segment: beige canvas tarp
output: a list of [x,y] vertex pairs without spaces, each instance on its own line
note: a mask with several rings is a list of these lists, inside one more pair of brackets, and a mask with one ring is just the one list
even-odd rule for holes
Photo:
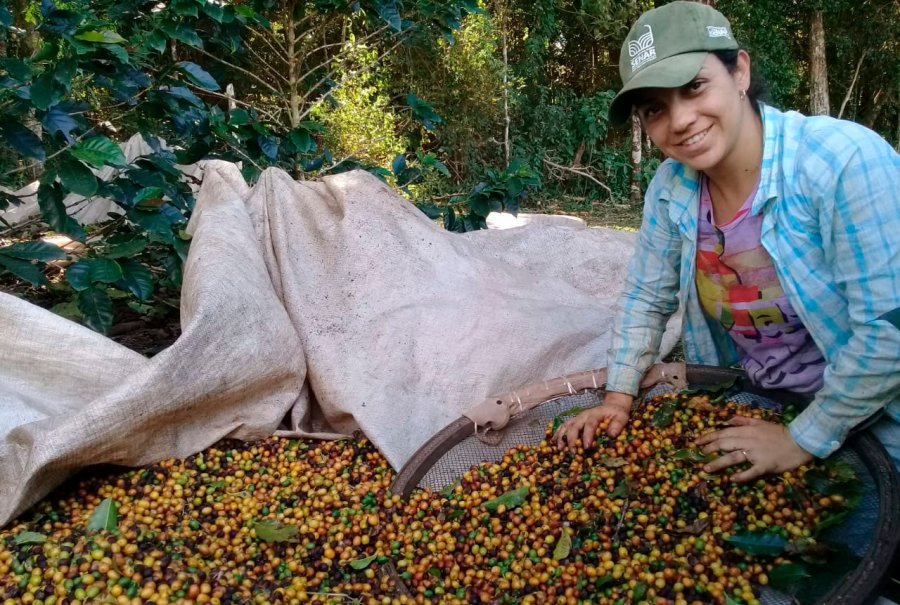
[[482,399],[535,381],[605,365],[614,305],[633,248],[634,234],[606,229],[588,229],[571,220],[462,235],[446,232],[376,178],[360,171],[329,177],[320,182],[295,182],[284,172],[269,169],[251,189],[232,163],[207,163],[189,231],[194,234],[182,291],[182,337],[150,360],[87,329],[12,296],[0,293],[0,525],[20,513],[80,467],[101,463],[143,465],[171,456],[187,456],[226,436],[253,440],[276,432],[327,438],[361,429],[397,469],[431,435]]

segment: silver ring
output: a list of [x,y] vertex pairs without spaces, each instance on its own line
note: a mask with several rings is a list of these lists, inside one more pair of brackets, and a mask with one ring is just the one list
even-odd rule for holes
[[743,449],[745,450],[741,450],[741,453],[744,457],[746,461],[752,464],[753,464],[750,458],[749,457],[747,450]]

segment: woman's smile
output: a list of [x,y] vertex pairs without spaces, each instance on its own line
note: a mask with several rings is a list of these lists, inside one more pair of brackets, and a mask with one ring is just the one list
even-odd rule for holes
[[681,142],[678,146],[685,147],[692,147],[705,139],[711,128],[711,125],[703,130],[695,134]]

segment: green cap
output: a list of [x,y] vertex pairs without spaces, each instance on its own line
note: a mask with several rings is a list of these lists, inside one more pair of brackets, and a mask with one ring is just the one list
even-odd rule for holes
[[671,88],[681,86],[689,82],[696,76],[710,51],[734,49],[739,48],[726,18],[714,8],[699,2],[678,0],[643,13],[632,27],[621,49],[619,68],[623,86],[610,106],[609,119],[614,124],[625,123],[631,111],[630,92],[643,88]]

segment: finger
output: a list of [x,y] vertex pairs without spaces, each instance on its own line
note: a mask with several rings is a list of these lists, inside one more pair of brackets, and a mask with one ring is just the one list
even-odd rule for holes
[[735,473],[729,478],[736,483],[745,483],[755,479],[765,474],[759,465],[753,465],[748,469]]
[[562,423],[557,429],[553,437],[556,443],[557,448],[564,449],[567,430],[567,423]]
[[580,437],[580,433],[582,422],[580,421],[573,421],[567,431],[566,439],[568,444],[568,449],[573,452],[577,450]]
[[624,428],[628,420],[628,415],[623,413],[624,414],[616,414],[610,418],[610,422],[607,428],[607,433],[609,436],[614,438],[618,436]]
[[736,415],[728,421],[730,425],[737,427],[742,426],[751,426],[766,421],[756,418],[749,417],[738,415]]
[[737,452],[730,452],[704,465],[704,471],[710,473],[714,473],[745,461],[746,461],[746,457],[739,451]]
[[583,429],[582,443],[585,450],[590,449],[593,445],[596,430],[599,424],[597,420],[592,419],[585,422]]
[[733,435],[733,430],[725,428],[720,430],[711,431],[700,436],[695,439],[695,444],[702,445],[726,438]]

